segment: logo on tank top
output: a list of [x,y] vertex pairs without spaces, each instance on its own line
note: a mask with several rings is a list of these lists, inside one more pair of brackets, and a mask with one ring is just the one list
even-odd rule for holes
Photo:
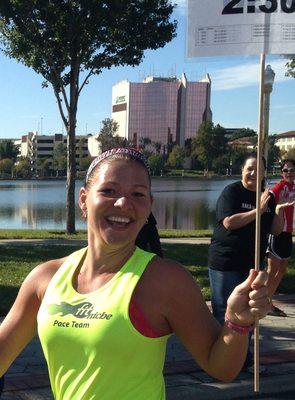
[[251,204],[247,203],[242,203],[241,207],[244,209],[246,209],[251,210],[255,208],[256,207]]
[[[113,315],[109,314],[104,311],[100,312],[95,311],[94,305],[89,302],[83,302],[76,305],[73,305],[66,302],[62,302],[59,304],[52,304],[48,305],[48,314],[53,315],[59,314],[60,318],[69,315],[73,315],[75,318],[87,320],[91,319],[110,320]],[[63,322],[58,320],[54,320],[53,326],[64,327],[85,328],[89,328],[89,323],[77,323],[76,321],[72,321],[72,323],[68,322]]]
[[[242,203],[241,208],[244,209],[248,210],[252,210],[256,208],[254,205],[247,203]],[[271,212],[271,210],[268,206],[266,210],[267,213]]]

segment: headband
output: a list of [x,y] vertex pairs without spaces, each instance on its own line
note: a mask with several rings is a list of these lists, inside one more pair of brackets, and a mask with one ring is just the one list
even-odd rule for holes
[[149,165],[147,161],[145,156],[142,153],[135,149],[131,148],[114,148],[104,152],[94,159],[90,165],[87,171],[85,182],[87,183],[88,180],[90,175],[97,165],[103,161],[104,160],[114,155],[126,155],[130,157],[130,158],[143,164],[143,165],[147,170],[149,174],[150,172]]

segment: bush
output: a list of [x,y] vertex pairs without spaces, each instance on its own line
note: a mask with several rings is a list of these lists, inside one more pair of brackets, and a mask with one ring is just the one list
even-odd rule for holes
[[164,161],[163,156],[162,156],[158,154],[156,155],[152,155],[148,158],[148,162],[150,167],[151,173],[153,175],[160,175],[164,168]]
[[8,158],[5,158],[0,160],[0,175],[3,176],[1,175],[11,176],[12,169],[14,164],[13,160]]

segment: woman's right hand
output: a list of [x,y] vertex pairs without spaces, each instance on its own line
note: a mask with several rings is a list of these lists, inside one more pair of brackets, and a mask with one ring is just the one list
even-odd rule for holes
[[261,203],[260,201],[261,207],[261,213],[264,213],[267,209],[268,202],[270,198],[270,193],[269,189],[266,189],[261,195]]

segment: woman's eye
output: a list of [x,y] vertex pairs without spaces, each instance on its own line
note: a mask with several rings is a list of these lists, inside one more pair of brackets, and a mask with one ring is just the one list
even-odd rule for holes
[[103,188],[105,189],[101,189],[101,191],[104,195],[105,194],[109,195],[114,194],[114,189],[108,188]]
[[136,197],[143,197],[146,195],[144,193],[140,192],[135,192],[134,195]]

